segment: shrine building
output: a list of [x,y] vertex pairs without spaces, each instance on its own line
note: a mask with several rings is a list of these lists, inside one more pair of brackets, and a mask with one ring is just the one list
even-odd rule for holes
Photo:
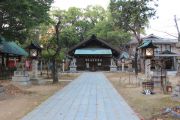
[[93,35],[92,36],[90,39],[82,41],[71,49],[69,50],[68,55],[72,57],[70,65],[70,71],[91,71],[115,71],[117,70],[116,61],[116,57],[117,59],[119,55],[119,51],[113,47],[113,46],[102,40],[95,37],[97,36]]

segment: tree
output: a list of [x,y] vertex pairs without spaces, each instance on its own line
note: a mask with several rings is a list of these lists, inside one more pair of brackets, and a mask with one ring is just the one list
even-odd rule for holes
[[124,44],[128,42],[130,39],[130,34],[125,31],[124,31],[118,27],[116,27],[111,16],[111,14],[107,9],[106,14],[104,14],[104,19],[99,21],[95,24],[93,28],[88,31],[87,32],[87,36],[89,36],[89,38],[92,34],[96,34],[96,36],[103,39],[109,43],[117,47],[119,47]]
[[52,0],[4,0],[0,2],[0,34],[9,39],[16,40],[24,40],[27,36],[27,34],[28,30],[34,27],[39,25],[41,23],[48,22],[49,18],[49,16],[48,12],[51,6],[51,3],[54,1]]
[[[112,15],[114,23],[120,28],[133,34],[139,44],[141,43],[141,39],[140,34],[143,29],[148,25],[149,18],[150,18],[154,17],[156,12],[155,7],[157,7],[157,5],[156,1],[148,0],[111,0],[110,3],[110,8]],[[135,72],[137,76],[137,70],[138,72],[137,65],[138,49],[136,49],[135,58]]]
[[100,21],[104,20],[106,17],[106,12],[103,7],[99,6],[87,6],[87,8],[85,10],[84,15],[86,19],[87,20],[93,25],[94,25]]
[[51,58],[52,67],[51,69],[52,71],[52,75],[53,83],[57,83],[58,81],[58,74],[57,61],[57,57],[59,56],[62,46],[61,48],[60,35],[60,31],[61,19],[62,18],[58,17],[58,20],[55,26],[54,25],[55,31],[55,33],[52,39],[52,42],[56,43],[54,44],[53,45],[50,41],[50,43],[47,47],[47,50],[50,56],[51,55],[50,59]]

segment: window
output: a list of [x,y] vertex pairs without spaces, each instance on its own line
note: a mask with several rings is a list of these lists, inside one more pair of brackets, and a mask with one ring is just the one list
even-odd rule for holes
[[169,44],[165,45],[165,50],[171,51],[171,45],[167,45]]
[[161,49],[159,47],[155,49],[155,54],[159,54],[161,51]]

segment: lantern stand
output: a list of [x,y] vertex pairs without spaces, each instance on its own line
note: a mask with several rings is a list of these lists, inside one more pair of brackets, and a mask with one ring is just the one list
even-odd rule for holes
[[142,56],[145,60],[145,74],[147,79],[149,80],[151,76],[150,75],[151,63],[151,59],[154,58],[154,49],[157,48],[157,47],[153,45],[152,41],[144,41],[142,45],[137,48],[140,48],[142,51]]
[[40,57],[40,56],[42,49],[40,45],[34,41],[32,42],[31,43],[31,44],[25,48],[28,50],[30,56],[29,57],[32,61],[32,78],[30,78],[35,80],[39,78],[37,78],[38,74],[38,60]]
[[154,49],[157,48],[157,47],[153,45],[152,41],[143,41],[143,44],[138,47],[138,48],[142,50],[142,58],[145,59],[145,73],[147,80],[147,81],[142,83],[144,92],[146,93],[144,94],[151,94],[153,90],[154,84],[151,80],[150,70],[151,68],[151,59],[154,58]]

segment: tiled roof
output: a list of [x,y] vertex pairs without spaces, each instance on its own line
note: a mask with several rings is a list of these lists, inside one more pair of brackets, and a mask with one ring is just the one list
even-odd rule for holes
[[[143,42],[145,40],[149,40],[156,44],[173,44],[178,42],[178,39],[166,38],[162,38],[157,36],[153,34],[151,34],[145,37],[142,37]],[[135,38],[131,38],[133,39],[128,43],[131,44],[137,44],[138,42]]]
[[2,46],[0,50],[0,52],[4,53],[11,54],[18,56],[28,56],[28,54],[24,49],[19,46],[14,42],[10,42],[5,40],[5,37],[4,39],[1,35],[0,37],[1,41],[0,39],[0,45]]

